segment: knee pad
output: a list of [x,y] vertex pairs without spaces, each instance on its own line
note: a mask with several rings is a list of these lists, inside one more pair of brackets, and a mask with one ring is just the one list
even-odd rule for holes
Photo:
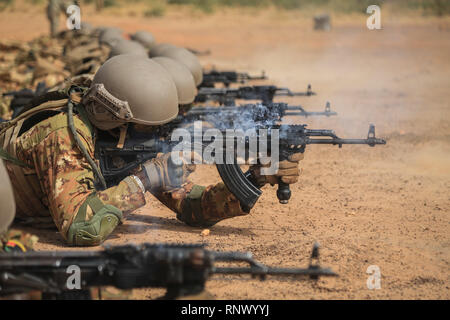
[[[78,212],[68,231],[67,238],[68,244],[75,246],[93,246],[101,244],[117,226],[122,219],[123,216],[121,211],[117,208],[111,205],[105,205],[94,193],[83,203]],[[86,221],[85,218],[88,205],[91,208],[94,214],[92,218]]]

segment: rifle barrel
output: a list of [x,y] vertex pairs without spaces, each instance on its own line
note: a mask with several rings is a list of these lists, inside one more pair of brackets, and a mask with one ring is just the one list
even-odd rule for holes
[[227,262],[236,261],[242,261],[249,262],[253,261],[252,258],[253,258],[251,253],[249,252],[220,252],[214,251],[216,252],[210,252],[210,253],[213,257],[214,261],[229,261]]
[[309,276],[307,277],[316,276],[336,276],[338,275],[328,268],[309,268],[305,269],[287,268],[271,268],[263,269],[247,267],[217,267],[213,269],[213,273],[218,274],[240,274],[261,275],[284,276]]
[[316,93],[312,91],[307,91],[305,92],[289,92],[288,96],[307,96],[316,95]]
[[337,115],[337,113],[333,111],[329,112],[325,111],[319,112],[312,112],[304,111],[302,112],[287,112],[283,115],[288,116],[317,116],[322,115],[329,116],[333,116]]
[[385,144],[386,144],[386,141],[382,139],[375,138],[365,139],[342,139],[338,138],[328,139],[313,139],[309,138],[305,141],[307,145],[308,144],[329,144],[338,145],[340,146],[344,144],[366,144],[370,146]]

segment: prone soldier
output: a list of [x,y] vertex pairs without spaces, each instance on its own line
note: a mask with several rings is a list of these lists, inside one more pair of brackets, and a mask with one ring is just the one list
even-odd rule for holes
[[[185,100],[180,100],[182,88],[170,73],[170,68],[143,56],[133,55],[118,55],[108,60],[97,72],[92,82],[78,85],[79,93],[66,89],[48,93],[38,99],[39,104],[3,125],[0,134],[0,146],[4,151],[2,156],[7,162],[8,172],[11,178],[19,217],[51,217],[65,240],[71,245],[88,246],[101,244],[131,212],[145,205],[145,192],[149,191],[176,213],[179,220],[194,226],[211,226],[224,219],[245,215],[250,213],[241,207],[239,200],[221,183],[205,187],[191,183],[186,179],[196,168],[187,162],[175,165],[170,152],[148,161],[138,170],[132,173],[116,185],[108,188],[99,188],[96,184],[102,177],[95,160],[95,137],[100,132],[109,132],[118,137],[118,146],[124,143],[128,126],[155,128],[171,121],[178,115],[180,103],[190,102]],[[296,153],[280,163],[278,173],[273,176],[261,176],[257,165],[252,172],[260,186],[281,181],[288,184],[297,182],[299,174],[298,164],[303,157],[303,153]]]

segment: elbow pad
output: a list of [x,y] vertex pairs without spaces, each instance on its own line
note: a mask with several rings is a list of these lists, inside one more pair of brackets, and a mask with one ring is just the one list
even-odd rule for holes
[[[90,195],[80,208],[68,231],[67,238],[68,245],[79,246],[93,246],[101,244],[112,232],[117,226],[122,219],[123,216],[121,211],[117,208],[111,205],[106,205],[94,194]],[[85,220],[88,205],[94,214],[90,220]]]
[[201,205],[202,196],[206,188],[201,186],[195,185],[189,193],[184,201],[181,212],[177,213],[177,219],[185,223],[190,226],[195,227],[209,227],[217,223],[219,221],[207,221],[202,213],[202,203]]
[[180,212],[177,213],[177,219],[185,223],[190,226],[200,226],[204,222],[201,213],[202,212],[201,205],[201,198],[205,189],[206,188],[199,186],[195,185],[189,193],[188,193],[186,198],[185,198]]

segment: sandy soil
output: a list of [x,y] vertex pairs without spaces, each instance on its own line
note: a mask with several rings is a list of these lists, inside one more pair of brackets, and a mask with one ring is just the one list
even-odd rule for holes
[[[95,24],[116,25],[129,32],[141,29],[152,31],[158,40],[201,49],[212,49],[212,55],[200,58],[205,65],[214,65],[221,69],[232,68],[255,73],[264,69],[270,78],[270,83],[302,90],[310,83],[319,94],[314,98],[284,99],[292,103],[301,103],[310,110],[322,110],[328,100],[340,116],[326,119],[286,119],[290,122],[307,122],[310,128],[334,129],[341,137],[365,137],[370,122],[376,124],[377,135],[388,140],[388,145],[374,148],[363,146],[345,146],[341,149],[329,146],[310,146],[302,163],[303,172],[300,183],[292,187],[293,198],[288,205],[279,205],[273,187],[264,187],[264,193],[250,215],[221,222],[212,228],[209,236],[201,237],[201,229],[188,227],[177,221],[173,213],[149,196],[148,206],[134,213],[107,242],[113,244],[148,242],[207,243],[211,249],[251,251],[257,259],[269,265],[307,266],[311,245],[317,240],[322,246],[322,263],[340,274],[338,279],[324,279],[316,283],[268,280],[264,282],[253,280],[234,281],[215,279],[208,283],[208,290],[221,299],[449,299],[450,225],[450,107],[449,99],[450,77],[450,34],[449,21],[429,18],[387,16],[383,21],[383,31],[369,31],[365,26],[365,16],[335,18],[331,33],[314,32],[309,18],[291,13],[278,13],[270,11],[254,14],[219,13],[205,17],[196,15],[190,18],[174,12],[163,18],[147,19],[131,15],[116,16],[87,14],[86,20]],[[28,12],[0,13],[0,38],[30,39],[48,30],[46,18],[31,8]],[[66,249],[56,231],[40,231],[38,249]],[[204,184],[216,183],[219,179],[215,167],[199,167],[192,180]],[[368,290],[366,269],[371,265],[379,265],[382,277],[380,290]],[[136,299],[153,298],[161,294],[161,290],[136,290]]]

